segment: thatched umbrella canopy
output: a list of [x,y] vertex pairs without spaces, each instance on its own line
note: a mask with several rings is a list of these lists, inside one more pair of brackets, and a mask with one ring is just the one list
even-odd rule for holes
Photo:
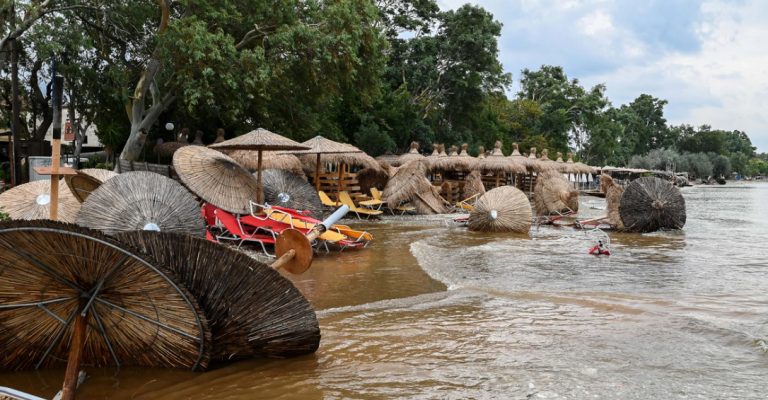
[[214,144],[223,142],[226,140],[225,137],[225,130],[222,128],[218,128],[216,131],[216,137],[213,143],[215,143]]
[[118,366],[167,367],[196,369],[205,369],[210,359],[211,339],[209,326],[197,300],[176,279],[173,273],[137,252],[96,231],[52,221],[11,221],[0,224],[0,299],[0,349],[0,367],[12,370],[25,370],[42,367],[62,367],[73,354],[69,350],[82,350],[81,360],[75,360],[73,377],[81,363],[95,367]]
[[512,144],[513,149],[512,154],[508,157],[514,162],[521,165],[527,169],[529,167],[536,163],[527,157],[522,155],[519,151],[519,147],[517,143]]
[[532,213],[530,204],[526,195],[518,189],[511,186],[501,186],[488,191],[476,201],[469,217],[468,226],[470,230],[488,232],[513,232],[528,233],[532,222]]
[[257,151],[257,182],[256,199],[257,203],[263,202],[262,187],[261,185],[262,153],[264,151],[297,150],[305,150],[310,147],[300,144],[292,140],[262,128],[258,129],[226,141],[212,144],[209,147],[220,150],[248,150]]
[[[301,162],[294,154],[283,154],[282,152],[270,151],[266,151],[262,153],[262,169],[279,169],[286,170],[301,177],[305,177]],[[258,168],[258,154],[256,151],[244,150],[233,150],[229,151],[222,151],[242,166],[251,171],[256,171]]]
[[390,176],[388,171],[384,164],[379,168],[366,168],[358,172],[357,179],[362,193],[370,193],[370,189],[374,187],[382,191],[385,188]]
[[188,138],[189,128],[184,128],[177,134],[177,140],[170,142],[166,142],[156,145],[153,150],[155,154],[165,157],[172,157],[175,152],[179,149],[185,146],[189,146]]
[[318,348],[320,337],[319,325],[314,311],[308,302],[289,280],[270,267],[257,261],[241,252],[201,239],[179,234],[147,232],[132,232],[118,236],[120,241],[141,250],[159,263],[166,265],[203,306],[213,337],[212,359],[216,362],[255,356],[286,357],[314,352]]
[[459,155],[458,149],[455,145],[450,147],[450,151],[447,157],[438,157],[432,165],[432,170],[453,171],[470,171],[474,166],[477,161],[474,157],[472,157],[466,152],[467,144],[463,144],[462,148],[464,156]]
[[118,175],[118,174],[112,171],[103,169],[85,169],[81,170],[76,170],[77,174],[75,175],[68,175],[64,177],[66,183],[74,197],[80,202],[84,202],[91,193],[95,190],[104,182],[109,179]]
[[396,167],[402,165],[402,164],[403,163],[399,162],[400,155],[390,154],[392,153],[388,153],[375,157],[375,159],[379,164],[381,166],[383,162],[390,166],[394,166]]
[[264,201],[268,204],[300,210],[305,210],[310,211],[313,216],[318,218],[322,216],[323,206],[316,190],[309,183],[293,173],[284,170],[274,169],[268,169],[263,171]]
[[482,181],[479,171],[474,170],[467,174],[464,180],[465,181],[464,188],[464,199],[469,198],[473,196],[485,193],[486,191]]
[[574,173],[589,173],[587,174],[595,173],[596,169],[586,164],[579,162],[574,163],[573,158],[573,154],[569,152],[567,155],[568,157],[566,164],[573,165]]
[[298,155],[304,168],[314,172],[315,190],[319,191],[321,165],[323,161],[335,164],[339,164],[339,185],[341,185],[344,164],[349,165],[358,165],[367,168],[378,168],[378,162],[358,148],[352,145],[345,143],[336,142],[318,135],[318,136],[301,143],[309,149],[298,151],[293,151],[290,153]]
[[[424,160],[425,156],[419,153],[419,143],[414,141],[410,145],[410,149],[408,153],[399,156],[398,161],[399,165],[403,165],[409,161],[418,160]],[[394,166],[398,166],[391,163],[389,163]]]
[[120,174],[104,183],[87,198],[75,221],[79,225],[104,232],[110,235],[128,231],[143,230],[184,233],[201,237],[205,235],[205,226],[198,203],[192,194],[176,181],[152,172],[137,171]]
[[415,207],[417,214],[429,215],[430,214],[442,214],[447,212],[446,202],[440,195],[438,187],[430,185],[429,191],[418,193],[410,200],[411,204]]
[[[27,220],[48,219],[50,215],[50,179],[30,182],[15,187],[0,194],[0,210],[7,212],[12,220]],[[64,180],[59,180],[59,187],[57,220],[64,222],[74,222],[81,205],[68,188]]]
[[641,177],[631,182],[626,188],[620,202],[619,211],[625,229],[634,232],[651,232],[661,229],[682,229],[686,221],[686,213],[685,200],[678,188],[667,181],[654,177]]
[[606,174],[602,174],[600,177],[600,189],[606,196],[606,208],[609,224],[619,229],[623,229],[624,228],[619,211],[619,207],[624,190],[622,186],[617,185],[612,178]]
[[477,159],[482,159],[486,158],[486,154],[484,146],[482,146],[482,145],[478,147],[478,154]]
[[507,173],[517,174],[518,173],[524,173],[527,171],[524,166],[515,162],[511,159],[504,156],[501,147],[501,142],[497,141],[491,154],[491,155],[479,160],[475,168],[480,170],[483,173],[494,173],[496,176],[496,186],[500,185],[501,176]]
[[204,145],[203,140],[204,131],[198,130],[195,133],[195,138],[192,143],[194,145]]
[[547,171],[540,174],[537,180],[534,191],[534,204],[537,215],[541,216],[545,215],[565,213],[570,211],[577,212],[579,207],[578,191],[572,190],[567,180],[563,177],[561,173],[554,171]]
[[426,164],[430,169],[441,156],[440,146],[442,145],[437,144],[433,144],[433,149],[432,153],[428,156],[425,157]]
[[579,169],[572,163],[568,163],[563,160],[562,156],[562,152],[557,152],[557,158],[555,161],[556,167],[558,172],[569,174],[579,173]]
[[410,201],[416,194],[426,192],[431,190],[432,185],[426,177],[428,168],[426,161],[420,161],[416,160],[408,163],[400,167],[395,175],[390,178],[386,186],[382,195],[390,206],[396,206],[400,203]]
[[543,149],[540,157],[538,160],[541,166],[539,170],[544,171],[549,170],[558,171],[558,167],[556,162],[550,159],[548,155],[548,149]]
[[244,168],[237,163],[231,158],[218,151],[209,148],[198,146],[190,146],[179,150],[174,154],[173,165],[180,179],[188,189],[206,202],[231,213],[242,214],[250,213],[249,201],[253,200],[260,186],[256,179]]

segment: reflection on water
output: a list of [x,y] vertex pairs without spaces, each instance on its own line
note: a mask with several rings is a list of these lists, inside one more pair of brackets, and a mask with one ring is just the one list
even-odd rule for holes
[[[180,371],[127,369],[120,371],[94,371],[82,389],[83,398],[137,399],[366,398],[563,398],[576,399],[765,398],[764,382],[768,372],[768,267],[766,260],[768,225],[768,184],[684,188],[689,218],[684,231],[638,235],[611,233],[612,257],[597,257],[586,254],[593,241],[585,232],[541,225],[526,237],[474,233],[446,224],[447,216],[358,224],[376,234],[376,241],[369,249],[319,257],[307,274],[291,278],[318,310],[323,338],[317,354],[288,360],[257,360],[232,364],[203,374]],[[42,395],[53,395],[61,381],[61,371],[0,375],[0,385],[10,385]],[[584,206],[586,216],[604,212]]]

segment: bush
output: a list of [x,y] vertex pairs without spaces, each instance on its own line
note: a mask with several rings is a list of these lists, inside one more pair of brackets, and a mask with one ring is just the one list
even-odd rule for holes
[[357,145],[361,150],[374,157],[394,150],[396,146],[392,138],[385,132],[381,131],[378,125],[371,121],[365,121],[360,127],[358,131],[354,134],[354,138]]

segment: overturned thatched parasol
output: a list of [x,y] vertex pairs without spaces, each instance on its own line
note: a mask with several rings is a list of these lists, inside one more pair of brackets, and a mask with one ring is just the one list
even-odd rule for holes
[[121,174],[105,182],[88,197],[76,219],[76,224],[112,235],[122,232],[140,230],[179,232],[203,237],[205,233],[205,224],[200,214],[198,203],[192,194],[176,181],[155,173],[143,171],[136,171]]
[[532,211],[527,196],[520,190],[511,186],[503,186],[491,190],[480,197],[475,203],[468,220],[468,226],[470,230],[488,232],[512,232],[527,233],[531,225]]
[[[282,152],[270,151],[266,151],[262,153],[262,169],[277,169],[286,170],[301,177],[306,177],[300,160],[295,155],[289,154],[283,154]],[[244,150],[232,150],[228,151],[222,151],[242,166],[250,171],[256,171],[258,168],[258,155],[256,151]]]
[[667,181],[654,177],[642,177],[631,182],[624,191],[619,206],[619,211],[625,230],[636,232],[651,232],[663,229],[682,229],[686,221],[686,213],[685,200],[679,189]]
[[[0,210],[8,213],[11,219],[18,220],[26,220],[49,219],[51,198],[50,193],[50,179],[30,182],[15,187],[0,194]],[[63,222],[74,222],[81,205],[68,188],[64,180],[59,180],[58,208],[57,219]]]
[[435,214],[442,214],[447,212],[446,202],[440,195],[438,187],[430,185],[430,189],[424,192],[416,193],[410,202],[415,208],[416,214],[426,215]]
[[610,176],[606,174],[602,174],[600,177],[600,189],[606,196],[606,206],[607,216],[609,224],[619,229],[623,229],[624,227],[619,212],[619,207],[622,196],[624,192],[624,188],[616,184]]
[[318,348],[320,332],[315,312],[307,301],[291,282],[275,270],[238,251],[205,240],[179,234],[147,232],[134,232],[119,235],[118,240],[141,250],[159,263],[167,266],[177,278],[202,303],[213,337],[211,356],[214,361],[224,361],[256,356],[285,357],[314,352]]
[[311,215],[318,218],[322,216],[323,206],[316,190],[307,181],[292,173],[284,170],[274,169],[267,169],[262,172],[262,176],[264,189],[264,200],[267,204],[299,210],[304,210],[309,211]]
[[534,190],[534,204],[537,215],[544,216],[552,214],[561,214],[569,212],[577,212],[579,206],[578,191],[572,190],[567,180],[563,177],[561,173],[554,171],[546,171],[539,174]]
[[95,190],[104,182],[109,179],[118,175],[117,173],[109,170],[101,169],[84,169],[82,170],[77,170],[77,175],[68,175],[64,178],[66,183],[74,197],[81,203],[85,201],[90,194]]
[[116,242],[97,231],[52,221],[11,221],[0,224],[0,318],[2,324],[0,331],[0,365],[3,369],[22,370],[44,367],[60,367],[69,361],[68,373],[75,377],[80,364],[96,367],[119,366],[168,367],[195,369],[205,369],[210,359],[211,336],[207,321],[196,298],[181,285],[171,272],[131,248]]
[[401,203],[410,201],[418,193],[428,192],[432,186],[426,177],[428,169],[426,161],[412,161],[400,167],[395,175],[390,178],[386,186],[382,195],[389,205],[394,207]]
[[381,168],[373,169],[375,168],[365,168],[357,173],[357,179],[360,187],[360,191],[365,194],[370,193],[370,189],[375,187],[376,189],[381,190],[385,188],[390,176],[388,171],[385,165],[381,165]]
[[468,198],[485,193],[486,192],[479,171],[475,170],[467,174],[464,180],[465,184],[464,183],[463,196],[465,199]]
[[[403,165],[409,161],[418,160],[424,160],[425,156],[419,153],[419,143],[414,141],[410,143],[410,148],[409,152],[399,156],[398,161],[399,165]],[[390,163],[391,165],[396,166],[395,164]]]
[[188,189],[206,202],[231,213],[242,214],[250,213],[250,201],[254,200],[259,184],[250,173],[231,158],[218,151],[209,148],[198,146],[188,146],[174,153],[173,165],[180,179]]

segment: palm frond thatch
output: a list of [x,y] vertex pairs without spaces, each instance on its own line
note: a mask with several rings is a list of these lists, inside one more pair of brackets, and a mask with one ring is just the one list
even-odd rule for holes
[[663,229],[682,229],[686,221],[686,213],[685,200],[678,188],[667,181],[654,177],[641,177],[631,182],[625,189],[619,205],[619,211],[625,230],[636,232],[651,232]]
[[[12,220],[29,220],[48,219],[50,215],[50,180],[46,179],[26,183],[15,187],[0,194],[0,210],[7,212]],[[59,180],[58,193],[58,199],[57,220],[64,222],[74,222],[81,205],[66,185],[65,180]]]
[[470,230],[488,232],[511,232],[526,233],[530,230],[532,214],[531,206],[526,195],[518,189],[511,186],[503,186],[488,191],[476,201],[469,217],[468,226]]
[[88,197],[76,219],[78,225],[98,230],[111,235],[121,232],[140,230],[155,230],[184,233],[203,237],[205,233],[205,224],[200,214],[198,203],[192,195],[180,184],[174,180],[152,172],[136,171],[121,174],[105,182]]
[[538,175],[534,191],[534,204],[537,215],[543,216],[553,214],[559,214],[571,211],[577,212],[579,204],[578,195],[578,191],[572,190],[567,180],[563,177],[561,173],[554,171],[546,171]]
[[238,251],[201,239],[179,234],[148,232],[133,232],[119,235],[119,240],[143,251],[159,263],[166,265],[200,302],[204,309],[213,337],[212,359],[222,361],[256,356],[277,357],[287,357],[314,352],[318,348],[320,337],[319,325],[314,311],[308,302],[290,281],[271,268]]
[[238,214],[246,214],[250,212],[249,201],[255,200],[258,189],[258,182],[248,171],[231,158],[218,151],[209,148],[198,146],[189,146],[179,150],[174,154],[173,165],[180,179],[188,189],[206,202],[226,211]]
[[262,177],[264,192],[264,200],[267,204],[301,210],[305,210],[310,211],[311,215],[317,218],[321,217],[323,213],[323,206],[317,192],[311,184],[292,173],[284,170],[274,169],[262,170]]
[[66,364],[69,346],[73,335],[73,320],[81,311],[84,299],[95,298],[87,310],[87,330],[82,363],[96,367],[113,366],[173,367],[204,370],[210,358],[211,336],[207,321],[196,299],[176,280],[173,273],[128,247],[115,242],[101,233],[73,225],[49,221],[11,221],[0,224],[0,299],[0,349],[0,368],[14,370],[25,370],[40,367],[59,367]]

